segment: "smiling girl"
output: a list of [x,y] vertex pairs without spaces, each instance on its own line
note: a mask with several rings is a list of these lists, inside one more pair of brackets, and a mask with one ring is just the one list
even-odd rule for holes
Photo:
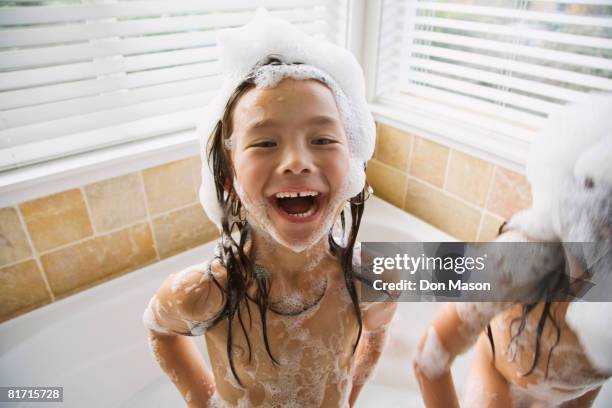
[[[366,197],[365,162],[371,157],[375,138],[372,117],[367,113],[362,83],[351,89],[327,72],[335,63],[344,64],[350,73],[362,75],[357,63],[346,50],[307,37],[285,22],[271,18],[261,9],[253,22],[220,38],[226,68],[233,63],[245,65],[257,57],[244,76],[238,68],[223,89],[232,88],[231,94],[216,99],[222,110],[216,119],[206,149],[201,196],[208,215],[222,229],[213,260],[169,276],[151,300],[144,316],[151,347],[163,371],[168,374],[190,407],[224,406],[307,407],[344,407],[353,404],[382,351],[387,327],[395,310],[394,303],[377,303],[367,307],[359,304],[359,252],[356,240]],[[211,362],[210,371],[192,340],[185,337],[204,334]],[[228,52],[231,46],[247,38],[254,48]]]

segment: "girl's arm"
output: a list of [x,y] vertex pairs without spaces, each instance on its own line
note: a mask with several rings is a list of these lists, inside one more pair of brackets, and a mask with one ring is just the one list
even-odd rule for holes
[[[207,322],[211,320],[222,306],[223,296],[218,287],[212,282],[212,278],[205,265],[195,265],[167,278],[150,302],[143,316],[144,323],[148,330],[149,345],[162,370],[168,375],[183,397],[189,407],[207,407],[210,398],[216,389],[214,379],[194,341],[186,336],[202,335],[207,328]],[[213,270],[222,268],[218,262],[212,265]]]
[[469,335],[457,312],[456,303],[446,303],[438,313],[433,322],[419,342],[416,355],[413,363],[414,371],[420,387],[425,406],[429,408],[438,407],[450,408],[459,407],[458,400],[450,370],[451,364],[455,357],[460,354],[472,345],[474,341],[474,335]]
[[386,339],[389,325],[395,313],[397,306],[395,302],[373,303],[367,307],[362,307],[362,313],[363,329],[362,336],[356,351],[356,357],[355,367],[353,373],[353,385],[349,399],[350,407],[354,405],[365,383],[371,376],[382,353]]
[[[428,329],[419,342],[413,364],[414,369],[425,404],[428,408],[439,407],[459,407],[458,400],[451,373],[450,367],[455,357],[463,353],[474,345],[479,335],[487,326],[493,317],[510,306],[513,302],[459,302],[445,304],[436,316]],[[526,251],[527,247],[509,245],[507,248],[497,247],[495,261],[500,270],[488,270],[496,276],[489,275],[488,279],[492,280],[497,277],[500,290],[505,291],[507,298],[511,294],[517,299],[532,292],[533,285],[542,277],[537,273],[551,269],[549,264],[556,262],[554,256],[545,257],[541,255],[557,249],[544,246],[534,248],[533,254]],[[528,237],[518,231],[508,231],[497,237],[496,242],[519,243],[529,242]],[[521,256],[527,252],[532,256]],[[505,275],[509,275],[510,279],[505,279]],[[555,251],[552,255],[558,255]],[[519,273],[529,271],[531,273]]]
[[162,334],[149,330],[149,342],[151,349],[161,368],[170,378],[183,397],[188,407],[193,408],[203,408],[208,407],[208,403],[215,390],[215,381],[210,371],[206,366],[200,352],[192,339],[180,335]]

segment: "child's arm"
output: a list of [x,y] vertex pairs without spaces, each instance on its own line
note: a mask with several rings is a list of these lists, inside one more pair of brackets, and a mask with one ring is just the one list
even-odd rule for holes
[[356,351],[356,360],[353,375],[353,384],[349,400],[350,406],[354,405],[360,392],[366,381],[370,378],[381,355],[384,347],[390,323],[395,313],[397,306],[396,302],[386,302],[384,303],[373,303],[367,306],[362,306],[362,313],[363,329],[362,336]]
[[[460,407],[452,378],[450,367],[455,358],[473,346],[479,335],[487,326],[493,317],[511,305],[511,302],[461,302],[459,303],[449,303],[443,306],[419,342],[413,364],[416,377],[419,383],[425,404],[428,408],[439,407]],[[548,265],[536,256],[520,258],[517,254],[522,254],[527,248],[509,244],[507,248],[497,247],[496,262],[501,270],[488,270],[490,281],[495,278],[491,273],[498,275],[500,280],[497,286],[507,294],[512,293],[516,296],[530,292],[533,285],[540,277],[537,272],[548,270]],[[496,242],[528,242],[527,238],[518,231],[504,233],[497,238]],[[533,269],[536,272],[520,274],[521,269],[529,270]],[[501,281],[508,273],[510,277],[507,282]],[[516,277],[526,276],[523,282]],[[509,253],[505,253],[506,248]]]
[[[185,336],[201,335],[208,328],[207,323],[213,318],[223,305],[223,294],[214,282],[206,264],[192,266],[167,278],[158,291],[152,298],[143,316],[144,323],[148,330],[150,347],[162,370],[170,377],[189,407],[206,407],[208,401],[214,392],[215,388],[214,378],[205,364],[201,354],[192,339]],[[216,278],[222,276],[222,267],[218,261],[214,261],[211,268]]]
[[[432,324],[421,339],[417,347],[417,352],[413,363],[414,371],[420,387],[425,406],[429,408],[436,407],[452,408],[459,407],[458,400],[451,374],[450,367],[454,358],[473,345],[476,336],[467,333],[480,331],[476,325],[469,327],[461,320],[457,311],[457,303],[448,303],[443,306],[434,319]],[[483,329],[489,321],[482,321]]]

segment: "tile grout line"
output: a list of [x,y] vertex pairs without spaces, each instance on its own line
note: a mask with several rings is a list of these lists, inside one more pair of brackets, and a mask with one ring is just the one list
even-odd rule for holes
[[442,185],[442,190],[447,191],[448,175],[449,173],[450,163],[453,152],[454,149],[448,147],[449,151],[449,153],[447,157],[445,171],[444,177]]
[[485,210],[483,209],[481,209],[481,211],[479,223],[477,230],[476,239],[476,241],[480,241],[482,229],[482,227],[484,223],[485,214]]
[[[441,188],[419,178],[409,174],[407,174],[406,191],[409,180],[414,180],[423,184],[433,189],[438,192],[446,195],[456,200],[474,210],[478,211],[480,213],[479,224],[479,229],[481,220],[482,222],[483,212],[484,208],[478,206],[472,203]],[[383,162],[376,160],[376,162],[387,169],[398,171],[395,167],[390,166]],[[401,207],[402,211],[408,212],[405,208],[405,196],[404,199],[404,207]],[[479,232],[477,229],[477,237]]]
[[144,178],[142,170],[137,172],[139,177],[140,185],[143,196],[145,206],[145,210],[148,224],[152,234],[152,238],[155,250],[156,257],[156,261],[160,261],[160,257],[158,245],[154,228],[153,227],[152,219],[149,207],[148,198],[144,184]]
[[476,210],[480,211],[484,208],[479,207],[473,203],[466,200],[447,191],[442,189],[439,187],[419,178],[412,175],[408,175],[408,178],[414,180],[434,189],[439,192],[449,196],[454,199]]
[[40,258],[40,255],[33,244],[33,242],[21,211],[19,205],[13,206],[16,208],[18,217],[20,221],[21,226],[25,233],[26,237],[31,249],[33,258],[38,267],[48,293],[51,298],[51,302],[55,302],[56,298],[51,288]]
[[[199,190],[201,186],[202,185],[197,185],[198,175],[198,171],[197,164],[192,163],[191,166],[191,170],[192,182],[195,192],[196,201],[199,201]],[[198,154],[198,156],[193,156],[198,158],[197,162],[199,162],[201,166],[201,161]],[[201,167],[200,168],[200,175],[199,175],[201,178],[201,171],[202,167]],[[195,160],[192,156],[191,160]]]
[[408,155],[407,165],[405,169],[406,182],[404,184],[404,188],[402,200],[402,210],[404,210],[406,205],[406,198],[408,190],[408,178],[410,174],[410,169],[412,162],[414,145],[416,136],[410,134],[409,150]]
[[[70,246],[83,243],[95,238],[99,238],[107,236],[135,226],[144,223],[148,223],[148,219],[143,218],[132,222],[115,228],[110,230],[105,231],[94,237],[91,236],[72,241],[70,242],[53,248],[39,253],[41,255],[46,255],[52,252],[70,247]],[[179,207],[177,207],[159,214],[156,216],[161,216],[166,215],[172,212],[184,209],[199,203],[193,202]]]
[[492,164],[493,168],[493,169],[489,183],[487,194],[485,200],[485,202],[483,206],[484,209],[488,209],[491,193],[493,186],[494,181],[497,171],[498,166]]
[[93,235],[94,237],[98,236],[98,232],[93,219],[92,213],[87,196],[87,195],[84,189],[84,186],[80,186],[79,189],[82,195],[86,209],[90,223],[91,227],[92,227]]
[[487,192],[482,210],[481,219],[479,225],[477,236],[477,240],[480,240],[482,231],[482,227],[484,223],[484,219],[487,213],[491,213],[487,210],[489,202],[495,176],[497,170],[497,166],[490,164],[493,168],[493,171],[491,173],[490,179],[488,183]]

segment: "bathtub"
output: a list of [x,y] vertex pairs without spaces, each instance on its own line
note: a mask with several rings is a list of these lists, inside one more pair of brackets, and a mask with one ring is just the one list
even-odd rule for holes
[[[211,257],[213,244],[208,243],[26,314],[0,325],[0,386],[62,386],[64,390],[64,404],[52,403],[19,404],[15,403],[0,403],[0,407],[46,407],[163,408],[184,406],[182,399],[170,381],[162,372],[150,353],[141,319],[142,313],[149,299],[167,275]],[[357,407],[421,407],[422,403],[411,368],[412,354],[417,341],[439,304],[433,303],[401,303],[399,307],[389,342],[375,375],[362,392]],[[359,237],[360,241],[449,241],[454,239],[444,233],[375,197],[371,197],[367,204]],[[453,367],[454,377],[458,387],[462,386],[470,354],[458,358]],[[596,403],[598,407],[612,406],[609,390],[605,390]],[[206,359],[206,352],[202,338],[194,339]]]

